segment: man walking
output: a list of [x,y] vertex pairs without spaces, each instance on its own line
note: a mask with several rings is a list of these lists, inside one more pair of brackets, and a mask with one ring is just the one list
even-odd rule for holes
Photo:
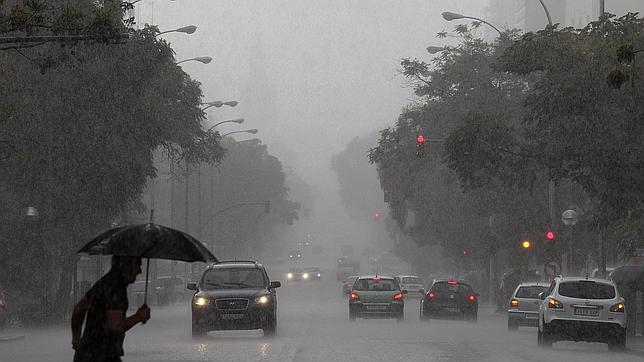
[[[146,305],[141,306],[133,315],[126,317],[126,312],[128,308],[127,291],[127,286],[135,281],[137,275],[141,273],[141,258],[129,256],[112,256],[112,269],[98,281],[94,285],[75,306],[73,312],[71,320],[72,338],[72,346],[75,351],[74,362],[120,362],[123,355],[123,342],[126,332],[139,322],[144,323],[150,318],[150,308]],[[84,320],[85,326],[81,338],[81,332]]]

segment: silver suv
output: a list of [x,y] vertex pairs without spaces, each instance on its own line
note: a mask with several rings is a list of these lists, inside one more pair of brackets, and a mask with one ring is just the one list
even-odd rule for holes
[[613,281],[601,279],[590,279],[575,277],[556,277],[547,291],[539,295],[542,300],[539,310],[538,345],[545,347],[551,347],[553,342],[565,340],[607,343],[610,350],[620,350],[625,348],[626,336],[626,312],[623,298],[619,295],[616,286]]

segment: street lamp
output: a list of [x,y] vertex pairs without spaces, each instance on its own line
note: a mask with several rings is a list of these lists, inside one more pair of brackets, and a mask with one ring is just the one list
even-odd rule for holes
[[432,54],[436,54],[443,51],[447,50],[447,47],[429,46],[426,49],[428,53]]
[[157,36],[168,33],[175,32],[181,33],[192,34],[196,31],[197,27],[194,25],[190,25],[188,26],[187,26],[171,30],[164,31],[157,34]]
[[256,129],[248,129],[250,130],[246,130],[236,131],[230,132],[222,135],[222,137],[224,137],[228,136],[232,134],[239,133],[244,133],[255,134],[259,131]]
[[175,63],[177,65],[185,62],[192,61],[196,61],[206,64],[210,63],[212,61],[212,57],[205,56],[207,57],[197,57],[183,60]]
[[232,119],[219,122],[210,127],[206,132],[210,131],[216,127],[217,126],[226,123],[234,123],[241,124],[244,122],[244,118],[235,118],[237,119]]
[[462,19],[469,19],[476,20],[476,21],[484,23],[491,27],[495,30],[502,36],[503,34],[499,29],[490,23],[482,19],[451,12],[442,12],[442,17],[447,21],[457,20]]
[[235,107],[238,103],[237,101],[213,101],[209,102],[204,102],[200,104],[204,105],[208,105],[202,109],[204,111],[211,107],[221,108],[224,104],[231,107]]

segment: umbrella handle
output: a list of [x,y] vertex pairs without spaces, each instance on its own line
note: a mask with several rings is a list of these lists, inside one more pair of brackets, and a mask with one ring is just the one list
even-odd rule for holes
[[[150,258],[147,258],[146,269],[146,281],[145,286],[144,301],[143,305],[147,305],[148,284],[148,279],[150,262]],[[141,323],[145,324],[146,322],[144,321]]]

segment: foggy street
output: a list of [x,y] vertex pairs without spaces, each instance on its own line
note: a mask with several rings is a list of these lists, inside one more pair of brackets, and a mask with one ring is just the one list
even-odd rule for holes
[[0,0],[0,362],[304,361],[506,361],[599,362],[644,361],[644,0]]
[[[372,361],[603,361],[611,360],[640,361],[644,358],[644,349],[632,349],[616,354],[609,351],[604,343],[558,342],[551,351],[538,348],[536,341],[536,329],[524,327],[515,332],[506,331],[506,313],[495,313],[487,306],[481,306],[477,325],[465,321],[444,319],[426,322],[418,320],[419,299],[406,299],[405,320],[397,323],[394,319],[360,319],[351,323],[348,318],[347,299],[341,296],[340,286],[330,275],[318,282],[284,282],[285,268],[268,268],[271,279],[281,279],[284,285],[278,290],[279,314],[277,337],[264,338],[261,331],[210,331],[206,338],[194,340],[190,337],[190,314],[186,304],[152,309],[152,319],[145,325],[139,325],[129,332],[124,346],[126,353],[125,361]],[[25,339],[0,344],[1,361],[39,362],[44,361],[70,361],[72,356],[68,326],[57,328],[25,331]]]

